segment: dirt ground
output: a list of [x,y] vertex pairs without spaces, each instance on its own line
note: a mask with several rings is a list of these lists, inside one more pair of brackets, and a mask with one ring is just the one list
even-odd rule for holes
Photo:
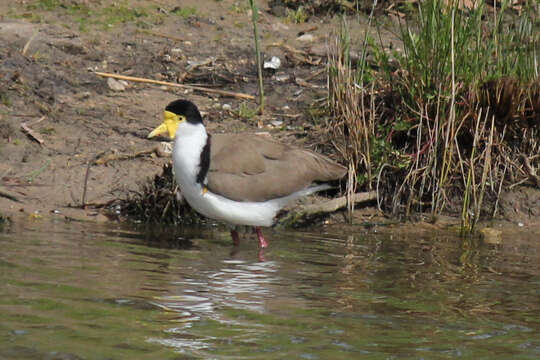
[[[163,165],[170,158],[157,156],[153,151],[161,140],[147,140],[146,135],[160,123],[163,109],[169,102],[178,98],[188,98],[197,104],[207,120],[209,132],[268,132],[282,141],[308,147],[318,142],[310,134],[324,130],[324,119],[312,118],[314,105],[326,101],[326,55],[336,39],[339,23],[338,17],[310,17],[300,24],[282,8],[269,8],[269,1],[259,1],[260,18],[259,25],[264,61],[276,55],[282,61],[279,70],[265,70],[266,107],[264,116],[255,115],[256,101],[186,89],[132,82],[109,84],[112,80],[96,75],[95,71],[194,85],[252,95],[257,95],[257,79],[251,17],[246,1],[222,0],[181,1],[167,0],[152,1],[62,0],[15,0],[0,2],[0,209],[4,215],[23,213],[32,216],[56,216],[103,221],[108,220],[95,206],[81,207],[82,203],[99,206],[137,190],[143,181],[161,171]],[[392,31],[393,18],[382,19],[381,33],[376,35],[388,47],[399,48],[399,42]],[[368,19],[355,16],[348,21],[353,44],[361,44]],[[316,150],[332,155],[332,146],[319,145]],[[530,213],[517,223],[531,218]],[[87,170],[88,180],[84,193]]]
[[[185,13],[177,14],[177,0],[144,1],[148,15],[143,18],[149,25],[142,26],[134,20],[109,25],[96,9],[96,24],[90,24],[81,31],[81,23],[63,7],[33,9],[31,5],[41,1],[18,1],[0,4],[0,13],[5,14],[0,21],[0,53],[1,83],[0,124],[1,128],[0,163],[1,188],[0,207],[6,213],[18,211],[48,213],[55,210],[79,217],[95,213],[77,209],[82,203],[87,164],[104,152],[127,156],[154,149],[158,143],[145,137],[160,122],[162,111],[169,102],[178,98],[187,98],[197,103],[206,118],[210,132],[268,131],[280,139],[302,145],[312,124],[305,110],[317,99],[324,99],[326,76],[324,70],[328,42],[335,41],[331,34],[336,28],[337,20],[313,18],[309,23],[296,24],[271,14],[265,2],[260,2],[260,29],[264,59],[278,56],[282,63],[278,72],[265,72],[266,111],[264,116],[255,116],[256,101],[170,87],[129,82],[123,92],[111,89],[106,78],[98,76],[93,71],[123,74],[157,80],[186,83],[253,95],[257,94],[257,76],[250,14],[244,2],[207,0],[181,2]],[[102,204],[137,188],[142,181],[159,172],[167,159],[149,155],[142,156],[90,166],[85,204]],[[99,1],[82,2],[95,9],[106,8],[115,2]],[[125,1],[123,9],[135,9],[143,5],[141,1]],[[308,29],[313,41],[298,41],[298,35]],[[41,140],[41,144],[23,130],[23,122]]]

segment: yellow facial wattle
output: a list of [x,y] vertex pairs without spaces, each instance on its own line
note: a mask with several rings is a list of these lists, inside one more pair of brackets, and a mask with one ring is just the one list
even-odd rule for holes
[[185,120],[185,116],[180,116],[172,112],[168,111],[164,111],[164,118],[163,123],[154,129],[147,137],[150,138],[160,134],[166,133],[167,132],[170,138],[174,140],[179,123]]

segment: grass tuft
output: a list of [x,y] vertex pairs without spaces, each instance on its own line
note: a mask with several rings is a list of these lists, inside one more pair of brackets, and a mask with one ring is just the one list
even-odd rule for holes
[[390,52],[367,36],[363,43],[364,53],[371,52],[374,60],[367,61],[364,54],[359,60],[351,61],[348,28],[343,22],[329,64],[329,104],[333,117],[329,124],[332,129],[331,140],[357,175],[352,188],[378,188],[380,206],[392,214],[408,216],[416,212],[430,212],[433,216],[443,212],[461,214],[463,231],[471,232],[480,217],[494,215],[500,190],[523,184],[534,184],[534,171],[540,167],[540,105],[539,55],[540,43],[540,24],[534,7],[526,8],[518,18],[508,8],[508,2],[503,2],[501,8],[489,9],[482,3],[475,9],[466,12],[459,8],[457,2],[425,1],[420,3],[416,14],[400,24],[400,33],[404,52]]

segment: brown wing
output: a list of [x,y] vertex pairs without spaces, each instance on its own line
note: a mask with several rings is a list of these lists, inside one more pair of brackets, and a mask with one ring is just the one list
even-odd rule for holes
[[211,191],[237,201],[262,201],[285,196],[305,188],[315,181],[327,181],[340,178],[346,173],[347,169],[323,156],[307,150],[300,149],[273,141],[264,137],[250,134],[242,135],[217,134],[212,136],[211,157],[210,168],[208,174],[208,187]]

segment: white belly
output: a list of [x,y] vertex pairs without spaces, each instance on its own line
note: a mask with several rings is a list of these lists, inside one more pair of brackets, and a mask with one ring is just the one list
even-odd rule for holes
[[277,212],[286,202],[284,198],[263,202],[240,202],[229,199],[209,191],[203,192],[203,188],[199,183],[193,182],[192,178],[181,173],[181,171],[175,167],[175,176],[184,197],[193,209],[205,216],[213,219],[236,225],[263,226],[271,226],[274,218]]

